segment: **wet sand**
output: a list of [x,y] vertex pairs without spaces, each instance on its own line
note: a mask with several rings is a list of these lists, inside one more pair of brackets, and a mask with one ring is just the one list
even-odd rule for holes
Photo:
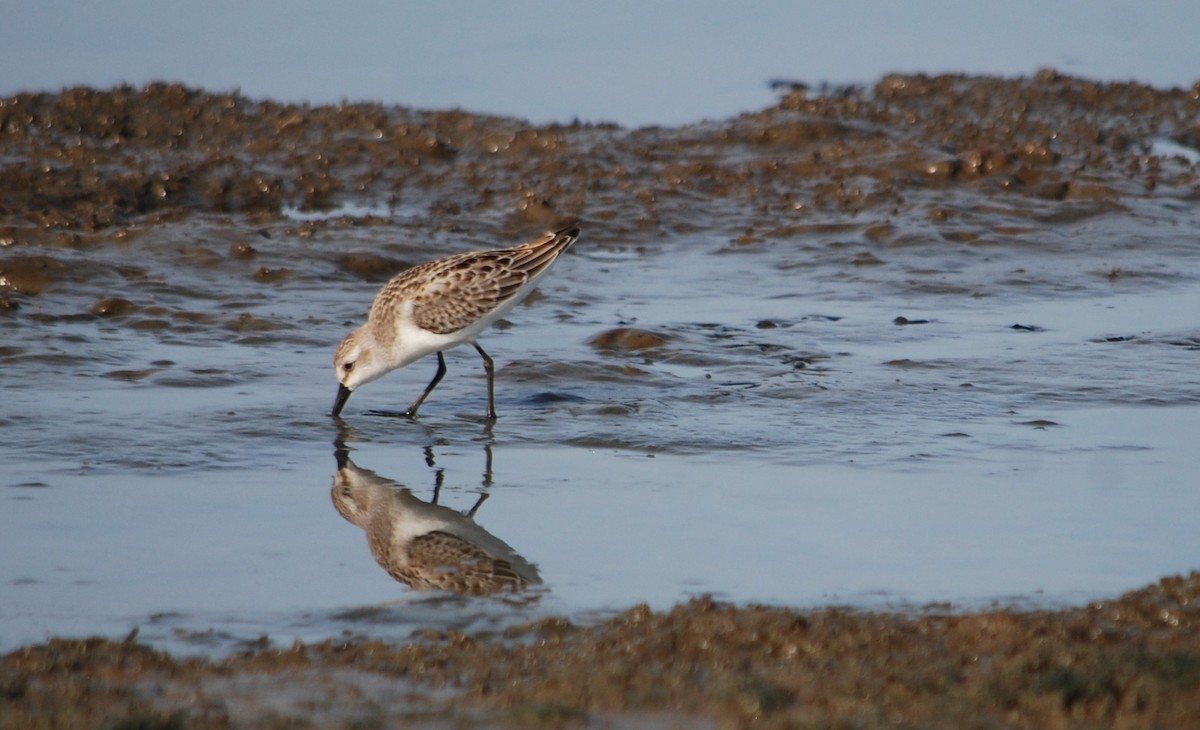
[[[578,219],[595,250],[638,253],[695,235],[728,242],[721,255],[768,258],[780,268],[862,292],[983,300],[1009,295],[1070,297],[1121,286],[1152,292],[1194,277],[1195,235],[1160,238],[1143,251],[1142,227],[1193,227],[1200,190],[1195,154],[1200,145],[1200,87],[1167,91],[1134,84],[1099,84],[1046,71],[1031,79],[892,76],[871,88],[785,89],[778,106],[734,119],[671,129],[578,124],[537,127],[512,119],[379,106],[297,107],[167,85],[101,91],[82,89],[9,98],[0,104],[0,327],[104,327],[188,345],[234,339],[244,348],[319,349],[343,317],[272,309],[266,299],[306,301],[312,281],[355,292],[413,262],[410,248],[376,245],[369,232],[381,228],[428,241],[423,258],[448,241],[506,241]],[[1188,727],[1200,713],[1199,577],[1194,572],[1109,601],[1059,611],[889,612],[736,607],[699,599],[662,613],[635,607],[598,626],[551,618],[493,636],[429,629],[407,643],[353,639],[276,648],[264,642],[224,659],[173,657],[136,641],[57,639],[10,653],[0,663],[0,727],[398,725],[692,726],[699,721],[736,726]],[[595,361],[514,365],[513,379],[525,382],[635,382],[652,391],[665,384],[635,359],[671,361],[676,367],[743,368],[754,392],[786,407],[794,391],[758,389],[760,375],[780,369],[817,378],[838,351],[780,351],[767,336],[797,322],[764,316],[740,331],[705,322],[677,332],[587,317]],[[570,444],[680,453],[773,447],[761,433],[694,429],[670,442],[651,412],[635,424],[636,405],[600,403],[586,413],[602,420],[593,433],[554,414],[522,438],[564,438]],[[168,389],[255,382],[238,367],[182,369],[165,357],[134,364],[116,355],[46,355],[25,341],[0,344],[4,368],[82,369],[99,361],[107,379]],[[251,444],[240,453],[176,440],[166,430],[145,449],[96,448],[99,468],[176,469],[192,460],[239,468],[261,452]],[[1192,382],[1162,379],[1143,388],[1100,393],[1067,379],[1043,400],[1194,404]],[[93,446],[25,435],[23,416],[4,414],[0,426],[29,458],[62,459]],[[1196,350],[1196,338],[1114,334],[1106,346],[1138,345],[1138,360]],[[963,387],[1012,394],[1020,387],[983,368]],[[886,366],[912,380],[942,364],[898,358]],[[337,254],[306,246],[329,232],[362,244]],[[71,288],[87,301],[69,312],[51,307],[50,296]],[[167,280],[157,275],[154,256],[189,274]],[[547,390],[537,396],[570,407],[572,392]],[[298,417],[276,427],[275,439],[306,428]],[[752,288],[755,281],[731,271],[731,286]],[[920,328],[928,320],[896,318],[895,327]],[[1024,267],[1022,256],[1035,254],[1050,265]],[[684,389],[680,401],[719,397]],[[224,438],[229,423],[219,419],[207,427]],[[797,240],[805,244],[783,255],[776,246]]]

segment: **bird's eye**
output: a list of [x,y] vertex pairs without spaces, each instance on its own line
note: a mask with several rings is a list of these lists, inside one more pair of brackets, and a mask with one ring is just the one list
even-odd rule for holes
[[349,372],[353,370],[355,363],[353,362],[346,362],[342,367],[345,372]]

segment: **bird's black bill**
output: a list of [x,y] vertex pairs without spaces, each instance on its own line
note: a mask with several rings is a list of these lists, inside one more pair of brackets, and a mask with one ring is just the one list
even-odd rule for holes
[[344,385],[339,385],[339,389],[335,401],[332,411],[332,417],[338,417],[344,406],[353,391]]

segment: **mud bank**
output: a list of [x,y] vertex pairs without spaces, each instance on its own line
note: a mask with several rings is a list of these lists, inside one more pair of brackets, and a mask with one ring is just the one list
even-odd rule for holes
[[[1028,202],[1033,219],[1051,222],[1095,208],[1114,209],[1122,198],[1170,195],[1196,200],[1195,170],[1163,164],[1175,154],[1200,145],[1200,86],[1166,91],[1135,84],[1101,84],[1046,71],[1031,79],[889,76],[871,88],[808,89],[799,84],[773,108],[729,120],[674,129],[581,125],[535,127],[514,119],[361,104],[336,107],[291,106],[169,85],[22,95],[0,101],[0,229],[7,245],[48,237],[65,245],[82,244],[96,234],[199,214],[244,214],[261,225],[280,220],[284,207],[322,211],[347,202],[395,205],[430,228],[489,224],[495,234],[511,235],[568,218],[583,218],[606,239],[635,243],[696,229],[724,231],[744,242],[783,236],[828,217],[888,216],[924,204],[929,218],[955,231],[957,241],[974,241],[952,200],[963,187]],[[897,229],[882,224],[863,231],[873,241],[903,245]]]
[[332,641],[273,648],[267,639],[224,660],[183,659],[152,650],[135,640],[56,640],[16,651],[0,659],[0,680],[5,706],[0,727],[481,727],[504,726],[589,727],[885,727],[1140,728],[1193,726],[1200,707],[1200,576],[1194,573],[1080,609],[1057,612],[990,611],[957,616],[931,609],[914,616],[829,609],[816,611],[730,606],[699,599],[660,614],[638,606],[599,626],[583,627],[552,619],[490,636],[429,631],[409,643]]

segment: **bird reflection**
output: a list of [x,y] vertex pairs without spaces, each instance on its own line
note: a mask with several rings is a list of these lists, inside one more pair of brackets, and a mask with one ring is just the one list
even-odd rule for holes
[[[476,524],[474,516],[489,494],[483,492],[469,510],[462,512],[437,504],[444,474],[437,470],[432,500],[427,502],[416,497],[411,490],[354,464],[344,446],[339,443],[335,453],[338,469],[334,475],[331,495],[335,508],[345,519],[363,529],[371,552],[377,561],[393,578],[418,590],[438,590],[477,596],[521,592],[541,582],[537,569],[505,543]],[[484,487],[490,483],[490,449]],[[426,461],[432,466],[432,450],[426,448]]]

